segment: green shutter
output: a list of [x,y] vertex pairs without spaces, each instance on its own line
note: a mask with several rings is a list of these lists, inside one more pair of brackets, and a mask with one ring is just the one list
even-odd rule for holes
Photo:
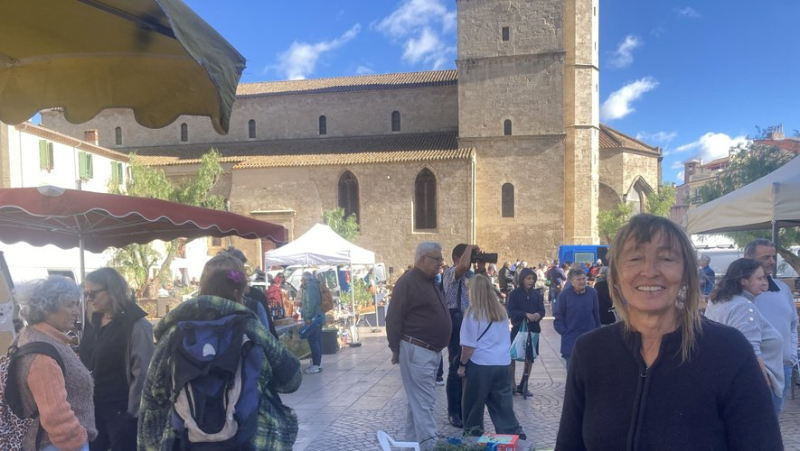
[[86,153],[87,169],[87,179],[89,179],[93,178],[93,156],[94,155]]
[[118,174],[117,176],[120,184],[124,183],[123,164],[120,162],[117,163],[117,168]]
[[79,177],[84,180],[88,179],[87,156],[86,152],[79,152]]
[[48,167],[50,170],[54,169],[54,143],[50,142],[47,145],[48,150],[47,151],[47,161]]
[[119,163],[112,161],[111,162],[111,183],[115,185],[119,185],[120,183],[119,175],[118,173],[117,166]]
[[47,159],[48,155],[48,143],[44,140],[39,140],[40,162],[40,169],[44,170],[48,168],[48,163]]

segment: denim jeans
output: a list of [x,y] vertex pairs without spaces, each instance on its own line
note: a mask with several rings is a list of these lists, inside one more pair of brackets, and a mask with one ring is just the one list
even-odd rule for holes
[[310,333],[307,338],[310,347],[312,358],[312,364],[318,366],[321,364],[321,332],[322,326],[312,327]]

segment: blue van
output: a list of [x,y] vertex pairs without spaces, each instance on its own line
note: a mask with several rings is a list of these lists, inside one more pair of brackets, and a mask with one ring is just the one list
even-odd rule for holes
[[604,266],[608,265],[607,253],[610,247],[606,245],[560,245],[558,251],[558,259],[560,264],[567,262],[573,263],[578,262],[582,263],[589,262],[594,265],[599,258],[602,261]]

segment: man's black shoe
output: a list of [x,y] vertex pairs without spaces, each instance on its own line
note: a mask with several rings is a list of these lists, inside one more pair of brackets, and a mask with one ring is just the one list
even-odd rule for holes
[[463,424],[462,420],[458,417],[454,415],[449,415],[448,419],[449,419],[450,424],[454,427],[459,428],[463,428]]

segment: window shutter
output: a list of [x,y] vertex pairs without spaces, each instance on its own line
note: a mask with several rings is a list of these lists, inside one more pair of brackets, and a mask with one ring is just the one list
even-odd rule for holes
[[82,179],[87,179],[86,160],[86,153],[82,152],[79,152],[78,157],[79,155],[79,177]]
[[87,160],[87,173],[88,177],[86,178],[92,178],[93,176],[93,166],[92,159],[93,155],[91,154],[86,154]]
[[114,185],[119,185],[120,183],[119,175],[117,166],[119,163],[112,161],[111,164],[111,183]]
[[48,162],[48,143],[44,140],[40,140],[39,143],[40,169],[44,170],[49,167]]
[[117,168],[119,184],[121,184],[124,182],[123,171],[123,164],[121,163],[117,163]]
[[48,141],[47,146],[47,162],[48,168],[52,170],[54,167],[54,143]]

